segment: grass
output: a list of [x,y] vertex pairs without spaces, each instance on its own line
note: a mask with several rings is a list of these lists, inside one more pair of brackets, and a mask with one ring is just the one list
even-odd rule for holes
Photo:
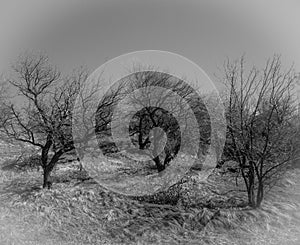
[[0,214],[0,244],[217,244],[299,244],[300,194],[299,190],[300,184],[299,178],[300,170],[296,169],[289,173],[285,179],[269,193],[261,209],[257,210],[251,210],[244,206],[245,194],[237,191],[227,195],[219,195],[215,192],[221,192],[234,187],[234,182],[224,182],[223,176],[215,173],[205,182],[198,178],[197,172],[189,174],[182,182],[180,186],[176,185],[166,192],[161,193],[154,197],[145,197],[139,200],[122,196],[109,192],[91,180],[80,182],[80,174],[73,163],[59,167],[53,174],[56,182],[51,190],[41,190],[41,173],[34,171],[25,172],[5,171],[0,171],[0,197],[1,201]]

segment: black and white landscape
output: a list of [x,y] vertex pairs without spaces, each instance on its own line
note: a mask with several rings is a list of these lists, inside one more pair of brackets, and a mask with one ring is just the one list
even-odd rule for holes
[[3,3],[0,21],[1,41],[0,48],[0,244],[228,244],[278,244],[300,245],[300,126],[299,87],[300,83],[299,14],[300,5],[293,1],[199,1],[139,1],[135,0],[91,1],[15,1]]

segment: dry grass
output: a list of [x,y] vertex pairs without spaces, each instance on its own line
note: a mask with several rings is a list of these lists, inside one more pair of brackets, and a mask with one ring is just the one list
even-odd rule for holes
[[0,171],[1,196],[0,221],[0,244],[219,244],[299,244],[300,193],[299,192],[300,180],[299,182],[300,170],[295,170],[277,187],[268,196],[261,210],[251,210],[244,207],[229,208],[234,205],[238,206],[243,203],[244,194],[218,195],[213,191],[221,191],[221,187],[226,188],[234,182],[224,186],[224,179],[218,175],[214,175],[208,182],[204,183],[198,180],[195,174],[188,176],[179,189],[174,189],[175,194],[169,193],[161,193],[162,198],[167,194],[167,198],[178,198],[176,205],[148,203],[146,199],[142,201],[135,200],[108,192],[92,181],[78,182],[78,175],[72,167],[58,169],[54,174],[58,183],[54,184],[52,190],[41,190],[41,173],[36,172],[20,173],[8,171]]

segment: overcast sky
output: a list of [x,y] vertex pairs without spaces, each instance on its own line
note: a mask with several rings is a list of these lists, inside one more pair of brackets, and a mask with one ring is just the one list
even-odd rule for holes
[[184,0],[180,1],[172,0],[149,1],[135,0],[100,0],[96,1],[58,0],[1,0],[0,5],[0,73],[7,72],[10,65],[19,53],[28,49],[46,51],[52,60],[66,72],[75,67],[84,64],[93,70],[102,64],[107,60],[126,53],[139,50],[150,49],[164,50],[180,54],[193,61],[203,68],[212,79],[217,66],[221,65],[226,56],[236,58],[245,51],[250,63],[260,64],[275,52],[283,55],[284,62],[289,66],[294,60],[296,69],[300,70],[300,2],[296,0],[254,0],[249,1],[235,0],[204,1],[198,0]]

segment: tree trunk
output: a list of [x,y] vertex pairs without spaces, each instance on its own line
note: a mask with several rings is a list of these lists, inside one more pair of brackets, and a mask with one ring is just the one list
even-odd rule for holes
[[257,195],[256,203],[256,207],[260,207],[264,196],[264,187],[262,181],[259,181]]
[[142,125],[142,117],[139,122],[139,126],[138,141],[139,147],[140,149],[144,149],[143,140]]
[[41,159],[43,171],[43,188],[45,188],[47,187],[49,190],[51,186],[51,183],[49,179],[50,175],[51,169],[49,169],[48,164],[48,156],[50,148],[51,147],[53,142],[52,141],[52,136],[49,134],[48,133],[46,143],[42,149]]
[[43,164],[43,188],[44,188],[48,187],[46,188],[50,189],[52,185],[52,183],[50,179],[50,174],[58,161],[60,157],[64,152],[63,150],[59,150],[59,151],[55,153],[53,157],[51,158],[50,162],[42,162]]
[[50,175],[51,171],[46,167],[47,168],[43,168],[43,188],[47,188],[50,189],[52,184],[50,180]]
[[165,168],[165,167],[161,162],[159,156],[157,156],[153,159],[154,163],[155,161],[156,167],[158,171],[159,172],[163,171]]
[[255,208],[256,208],[257,204],[256,205],[255,192],[254,193],[255,182],[254,167],[253,167],[250,162],[248,176],[248,191],[247,189],[248,195],[248,203],[250,207]]
[[158,152],[159,154],[158,148],[159,150],[160,135],[157,128],[155,128],[153,133],[154,133],[152,140],[153,145],[153,149],[152,153],[154,157],[153,160],[155,162],[158,172],[160,172],[164,170],[165,169],[165,165],[161,162]]
[[247,190],[248,194],[248,203],[250,207],[255,208],[256,208],[256,205],[254,191],[254,186],[255,185],[251,184],[249,186],[248,192]]

